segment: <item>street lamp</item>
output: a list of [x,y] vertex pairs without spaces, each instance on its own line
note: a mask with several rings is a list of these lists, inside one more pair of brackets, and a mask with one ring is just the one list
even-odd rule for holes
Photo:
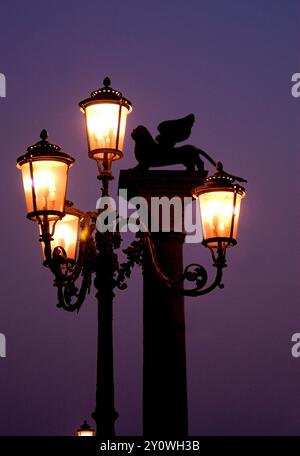
[[111,167],[112,161],[117,160],[123,157],[123,148],[126,125],[127,116],[132,110],[132,105],[130,101],[123,97],[121,92],[112,88],[110,80],[107,76],[103,82],[103,87],[92,92],[90,97],[84,100],[79,103],[81,110],[85,115],[89,154],[89,157],[96,160],[98,165],[99,174],[111,177]]
[[62,152],[60,147],[47,141],[48,135],[46,130],[43,130],[40,136],[41,140],[35,144],[28,147],[26,154],[17,159],[17,166],[20,170],[21,168],[27,209],[27,217],[32,220],[41,222],[46,217],[50,220],[56,220],[62,218],[64,211],[65,200],[69,167],[74,163],[74,159],[70,156]]
[[80,427],[76,432],[76,435],[80,437],[94,437],[95,435],[95,430],[88,424],[86,420],[85,419],[83,423]]
[[[201,184],[191,192],[199,200],[203,230],[203,244],[210,248],[216,273],[213,282],[208,286],[208,275],[205,267],[194,263],[187,266],[179,277],[169,277],[160,266],[155,246],[150,233],[142,231],[137,233],[137,238],[124,250],[127,260],[120,265],[115,251],[121,246],[120,231],[101,231],[96,222],[101,210],[85,212],[75,209],[65,200],[66,196],[68,171],[75,159],[61,152],[60,147],[47,142],[47,133],[44,129],[41,134],[41,141],[28,148],[28,152],[17,160],[17,165],[22,171],[28,217],[39,223],[40,239],[44,246],[44,265],[50,268],[55,277],[54,285],[58,290],[58,307],[70,312],[79,311],[91,286],[93,274],[98,308],[98,334],[96,407],[92,415],[96,422],[97,436],[110,437],[115,435],[114,423],[118,415],[114,406],[113,359],[113,334],[112,325],[114,292],[116,288],[123,290],[135,264],[150,267],[166,288],[184,296],[198,296],[206,294],[218,287],[223,289],[222,272],[226,265],[225,256],[227,247],[235,245],[241,200],[246,191],[234,181],[244,181],[224,172],[221,163],[217,164],[217,172],[204,180],[207,174],[200,165],[197,157],[198,171],[193,174]],[[127,114],[133,109],[131,103],[118,91],[111,88],[109,79],[105,78],[104,87],[91,93],[91,97],[79,103],[85,115],[89,157],[97,161],[99,173],[98,178],[103,184],[101,196],[108,196],[109,182],[112,178],[111,167],[112,162],[122,157]],[[180,120],[162,123],[175,133],[175,143],[188,137],[191,128],[190,121],[193,115]],[[191,158],[186,162],[185,152],[193,157],[198,154],[197,149],[191,146],[180,148],[180,163],[187,164],[187,171],[183,172],[185,180],[190,178]],[[164,152],[145,129],[141,127],[148,139],[148,145],[153,146],[156,154]],[[91,432],[85,422],[80,432]],[[193,284],[193,288],[184,288],[186,281]],[[167,153],[173,154],[172,144]],[[199,150],[208,159],[207,154]]]
[[245,195],[245,189],[241,186],[235,183],[235,177],[223,171],[223,165],[219,162],[217,165],[217,172],[211,176],[205,179],[204,185],[197,187],[193,190],[193,194],[199,201],[203,235],[203,245],[211,249],[216,248],[220,248],[225,249],[236,244],[237,233],[241,202],[242,199]]

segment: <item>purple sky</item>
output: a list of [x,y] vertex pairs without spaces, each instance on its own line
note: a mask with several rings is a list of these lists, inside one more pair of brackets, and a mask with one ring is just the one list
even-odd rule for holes
[[[42,267],[37,227],[25,218],[25,206],[20,173],[15,169],[15,159],[37,140],[41,128],[49,129],[50,139],[77,159],[70,173],[68,197],[84,210],[94,210],[98,191],[95,163],[88,159],[83,118],[76,104],[101,85],[104,76],[109,75],[113,85],[132,101],[134,110],[128,119],[125,158],[114,166],[114,173],[134,165],[133,148],[130,131],[139,124],[145,124],[154,134],[159,121],[194,113],[196,120],[190,141],[224,162],[227,170],[248,178],[248,194],[242,206],[238,246],[227,253],[229,266],[225,272],[225,288],[205,297],[186,299],[187,345],[190,433],[198,435],[283,435],[300,434],[300,359],[293,359],[290,354],[292,333],[300,332],[298,222],[296,218],[298,203],[299,134],[298,129],[300,102],[290,96],[291,74],[300,71],[299,50],[299,28],[300,10],[298,1],[246,0],[136,1],[12,1],[1,4],[0,71],[7,77],[7,99],[0,99],[1,192],[2,198],[0,331],[7,337],[7,359],[0,359],[0,435],[70,435],[93,410],[95,391],[96,309],[93,290],[78,316],[57,309],[51,274]],[[142,293],[141,272],[136,271],[126,292],[118,292],[115,304],[115,357],[116,403],[120,416],[116,426],[118,434],[141,434],[142,328]],[[185,260],[210,264],[208,252],[201,245],[186,247]]]

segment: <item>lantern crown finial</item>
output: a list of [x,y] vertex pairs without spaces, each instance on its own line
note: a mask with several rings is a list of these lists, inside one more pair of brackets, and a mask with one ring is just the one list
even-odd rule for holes
[[42,140],[44,141],[48,139],[48,133],[46,129],[43,129],[40,134],[40,136],[41,140]]
[[84,420],[83,423],[80,428],[82,430],[91,430],[91,426],[88,424],[87,420]]
[[129,112],[132,110],[132,106],[131,102],[124,97],[123,96],[122,92],[111,87],[111,81],[109,77],[105,77],[103,81],[103,87],[96,90],[92,91],[90,97],[80,102],[79,105],[82,111],[85,112],[85,108],[89,105],[98,101],[103,102],[108,102],[117,103],[127,108]]
[[217,162],[216,167],[217,172],[223,172],[223,166],[222,162]]
[[30,160],[50,159],[57,159],[65,162],[71,166],[75,160],[74,158],[67,154],[62,152],[60,146],[56,144],[53,144],[47,141],[48,137],[48,133],[46,129],[43,129],[40,134],[40,140],[34,144],[30,145],[27,149],[27,153],[21,156],[17,160],[17,166],[19,167]]
[[50,143],[47,141],[48,137],[48,133],[46,129],[43,129],[40,134],[40,141],[32,145],[27,148],[27,151],[35,155],[41,155],[49,153],[52,154],[61,151],[61,147],[59,145]]
[[105,80],[104,78],[103,83],[104,87],[108,87],[111,86],[111,81],[109,77],[105,77]]

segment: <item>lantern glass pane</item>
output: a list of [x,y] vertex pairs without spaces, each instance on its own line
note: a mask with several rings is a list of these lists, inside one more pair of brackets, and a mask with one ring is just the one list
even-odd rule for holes
[[[210,238],[231,238],[236,239],[237,235],[238,223],[242,195],[238,194],[236,196],[236,206],[234,211],[234,192],[230,191],[212,191],[199,195],[200,210],[202,223],[203,235],[203,239],[206,240]],[[216,242],[209,243],[210,247],[218,247],[218,243]],[[234,213],[233,226],[233,231],[231,232],[233,211]]]
[[[62,247],[65,251],[68,259],[75,261],[77,256],[77,248],[79,244],[79,236],[80,220],[77,216],[70,214],[66,214],[62,219],[56,222],[54,235],[53,236],[54,241],[51,241],[51,250],[53,251],[55,247]],[[53,228],[54,221],[50,221],[49,226],[49,231],[52,232]],[[43,250],[43,257],[45,260],[44,251],[44,247]],[[40,224],[39,226],[40,235],[41,233]]]
[[53,249],[58,246],[63,248],[66,252],[68,259],[76,260],[77,249],[79,236],[79,217],[70,214],[66,214],[62,219],[57,222],[55,228],[54,239],[51,243],[51,248]]
[[[33,173],[33,180],[32,182],[29,163],[26,163],[21,166],[26,203],[27,208],[27,212],[40,211],[44,210],[53,211],[59,211],[63,213],[64,209],[67,179],[68,165],[60,161],[49,160],[32,161]],[[36,198],[36,209],[34,206],[32,188],[34,186]]]
[[126,122],[128,111],[126,107],[121,107],[120,129],[119,134],[119,142],[117,148],[117,139],[120,105],[113,103],[100,103],[96,104],[92,104],[86,107],[86,120],[88,140],[89,150],[91,152],[100,151],[93,156],[96,158],[103,159],[104,157],[103,152],[109,150],[117,150],[122,151],[123,149]]

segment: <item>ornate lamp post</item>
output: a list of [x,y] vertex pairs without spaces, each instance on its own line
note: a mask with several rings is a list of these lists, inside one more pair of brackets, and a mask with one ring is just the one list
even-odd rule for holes
[[[241,201],[246,191],[234,181],[239,179],[224,172],[221,164],[217,163],[217,173],[203,181],[205,175],[197,152],[214,162],[205,152],[191,148],[199,171],[195,172],[200,185],[193,190],[193,195],[199,200],[203,227],[203,244],[211,250],[216,276],[211,285],[207,285],[208,275],[203,266],[196,264],[188,265],[179,277],[169,277],[160,266],[157,253],[149,232],[137,232],[137,238],[125,251],[128,260],[119,266],[116,250],[120,247],[121,237],[117,229],[112,232],[99,230],[96,220],[100,212],[83,212],[74,208],[66,199],[68,168],[73,165],[74,159],[61,151],[60,147],[47,142],[47,133],[44,129],[41,134],[41,141],[29,147],[27,153],[16,161],[22,172],[28,217],[39,224],[40,240],[43,245],[44,266],[50,268],[55,277],[54,284],[58,290],[58,307],[68,311],[79,311],[91,286],[93,274],[98,308],[98,338],[96,408],[92,415],[96,422],[97,436],[110,437],[115,435],[114,422],[118,415],[114,406],[113,362],[113,338],[112,327],[114,290],[118,288],[124,290],[132,268],[135,264],[151,266],[155,274],[167,288],[180,295],[199,296],[208,293],[217,287],[222,288],[222,272],[226,264],[225,258],[226,248],[236,244],[237,227]],[[127,114],[132,110],[131,103],[118,91],[110,87],[110,81],[107,77],[102,88],[91,93],[91,97],[81,102],[80,106],[85,115],[89,154],[98,164],[99,178],[103,185],[101,196],[107,196],[112,175],[111,170],[112,161],[122,158]],[[168,146],[168,153],[172,153],[174,145],[169,147],[163,137],[167,130],[176,131],[176,142],[187,138],[195,117],[191,115],[183,119],[161,124],[160,144],[152,143],[160,154]],[[76,435],[85,435],[94,431],[85,423]],[[179,151],[179,157],[188,152],[192,146],[183,146]],[[186,290],[183,286],[185,281],[192,282],[195,286]],[[187,164],[188,171],[194,163],[185,159],[179,163]],[[157,158],[154,166],[160,166]],[[183,171],[184,175],[188,177],[188,172]],[[81,278],[81,285],[76,285]]]

